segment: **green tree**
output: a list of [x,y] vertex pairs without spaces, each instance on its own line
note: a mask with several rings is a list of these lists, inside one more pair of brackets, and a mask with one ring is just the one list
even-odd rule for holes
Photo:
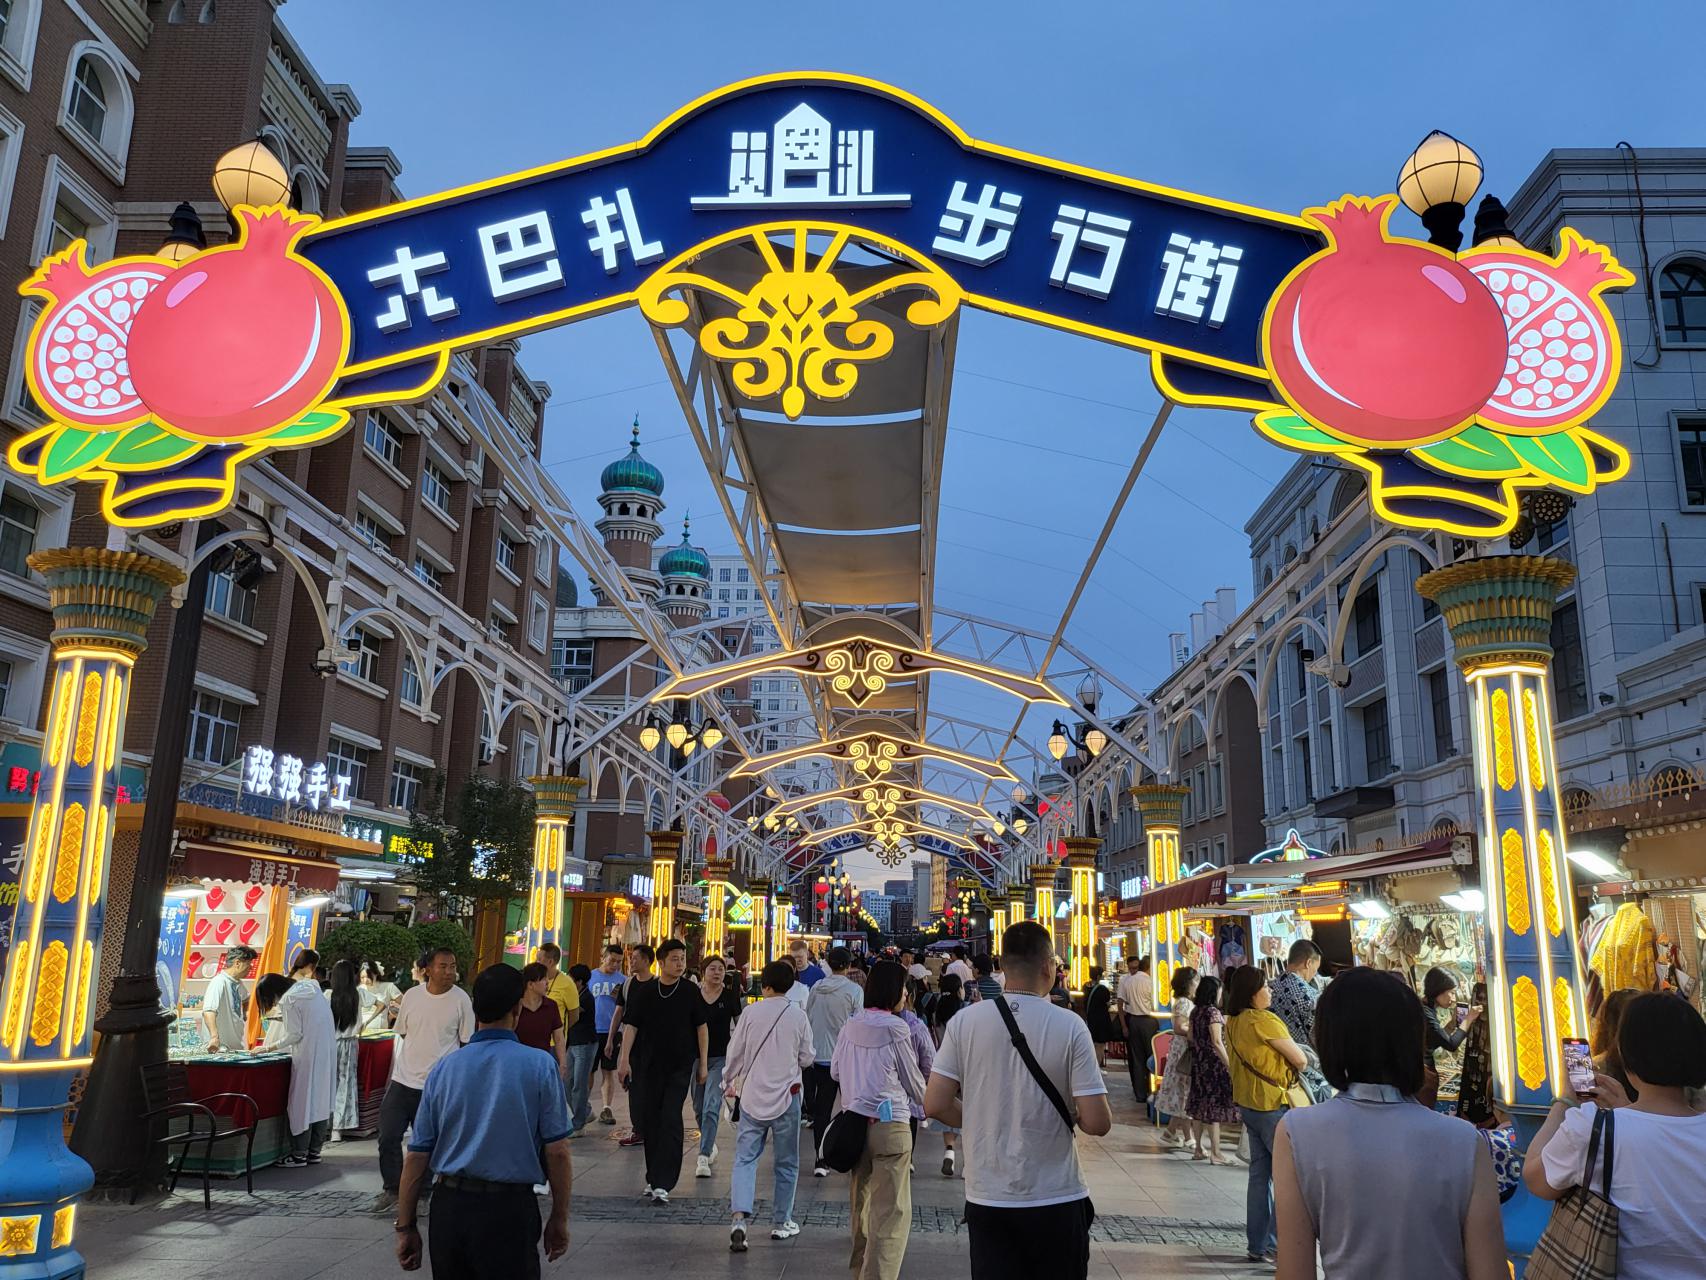
[[328,965],[340,959],[359,961],[372,960],[382,965],[387,975],[402,986],[408,985],[412,963],[421,949],[408,929],[393,923],[374,920],[350,920],[330,929],[320,938],[318,949]]
[[435,772],[423,781],[411,819],[410,839],[418,851],[431,850],[431,856],[417,856],[415,877],[418,890],[437,897],[448,906],[456,899],[506,898],[526,892],[531,884],[535,815],[532,791],[517,784],[479,775],[470,776],[452,789],[442,773]]

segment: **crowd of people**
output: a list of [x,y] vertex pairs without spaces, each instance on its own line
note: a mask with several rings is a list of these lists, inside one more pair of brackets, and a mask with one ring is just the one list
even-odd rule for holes
[[[772,1152],[771,1240],[799,1235],[794,1208],[807,1132],[812,1176],[849,1175],[851,1272],[855,1280],[896,1280],[911,1232],[914,1153],[921,1126],[941,1134],[944,1177],[963,1175],[973,1277],[1086,1275],[1093,1213],[1074,1134],[1106,1135],[1113,1123],[1103,1073],[1108,1043],[1124,1040],[1134,1100],[1155,1111],[1165,1144],[1214,1165],[1246,1163],[1246,1255],[1290,1280],[1379,1276],[1491,1280],[1508,1274],[1499,1205],[1521,1184],[1543,1201],[1591,1189],[1618,1206],[1619,1276],[1660,1280],[1696,1275],[1706,1236],[1691,1189],[1706,1158],[1706,1021],[1676,995],[1612,991],[1593,1025],[1594,1094],[1559,1100],[1520,1166],[1497,1156],[1501,1116],[1467,1105],[1473,1059],[1488,1052],[1480,986],[1467,1004],[1450,972],[1431,970],[1418,993],[1391,972],[1355,967],[1322,984],[1320,949],[1299,940],[1277,979],[1244,965],[1224,978],[1175,968],[1159,1005],[1149,959],[1133,956],[1115,988],[1094,970],[1075,1012],[1048,931],[1029,921],[1007,929],[998,954],[888,952],[874,959],[836,945],[817,957],[803,941],[754,973],[712,954],[690,976],[685,943],[605,947],[597,967],[561,965],[561,950],[545,943],[527,966],[493,965],[464,990],[453,950],[424,953],[403,993],[375,966],[298,952],[289,973],[260,976],[253,997],[268,1028],[265,1047],[291,1055],[286,1169],[320,1164],[325,1144],[358,1127],[357,1036],[388,1024],[398,1039],[379,1115],[377,1212],[393,1213],[403,1268],[420,1266],[419,1200],[433,1195],[430,1254],[440,1275],[532,1275],[567,1248],[572,1143],[594,1125],[617,1126],[617,1096],[626,1091],[630,1129],[611,1136],[644,1152],[643,1200],[666,1204],[684,1170],[687,1107],[697,1125],[694,1177],[713,1177],[721,1137],[732,1142],[729,1250],[749,1250],[761,1157]],[[201,1012],[212,1050],[245,1044],[250,948],[230,949]],[[1464,1100],[1438,1108],[1435,1054],[1464,1050]],[[1617,1121],[1616,1163],[1594,1162],[1607,1112]],[[1405,1179],[1402,1201],[1391,1195],[1392,1152],[1429,1176]]]

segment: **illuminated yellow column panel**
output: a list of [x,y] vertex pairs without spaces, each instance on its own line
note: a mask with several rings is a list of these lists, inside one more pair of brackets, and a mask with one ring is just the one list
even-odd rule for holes
[[1096,941],[1096,859],[1101,840],[1093,837],[1069,837],[1064,841],[1068,850],[1066,860],[1070,897],[1068,952],[1070,990],[1080,991],[1089,980],[1089,968],[1095,963]]
[[1008,906],[1007,921],[1009,925],[1021,922],[1029,918],[1028,909],[1028,890],[1022,883],[1016,882],[1010,884],[1007,893]]
[[1531,1112],[1543,1109],[1565,1090],[1560,1038],[1587,1034],[1555,759],[1549,677],[1551,620],[1557,595],[1575,579],[1574,566],[1542,556],[1491,556],[1455,564],[1422,576],[1417,585],[1422,594],[1437,602],[1452,633],[1456,661],[1467,680],[1477,790],[1478,849],[1486,907],[1484,915],[1495,1093],[1502,1107]]
[[752,899],[752,921],[750,929],[749,960],[755,974],[771,958],[770,943],[770,913],[772,909],[772,881],[766,877],[754,876],[747,879],[747,892]]
[[1001,947],[1001,940],[1007,926],[1008,913],[1005,896],[998,895],[993,901],[990,912],[991,926],[991,950],[999,955]]
[[772,905],[772,919],[769,939],[770,950],[767,958],[773,960],[785,956],[789,947],[789,920],[793,905],[791,894],[786,888],[779,887],[773,892]]
[[1058,867],[1053,861],[1044,861],[1032,865],[1029,870],[1032,882],[1033,905],[1031,918],[1048,930],[1053,937],[1056,910],[1055,891]]
[[83,1262],[72,1245],[76,1201],[94,1182],[90,1166],[65,1148],[62,1117],[72,1076],[88,1063],[117,793],[117,776],[135,661],[147,648],[147,632],[158,604],[184,577],[176,567],[150,556],[92,548],[39,551],[27,563],[46,580],[54,617],[48,708],[43,729],[40,778],[23,847],[11,945],[0,990],[0,1152],[0,1273],[52,1278],[83,1275]]
[[558,775],[531,777],[530,782],[534,789],[536,813],[535,843],[526,932],[526,955],[531,959],[540,943],[548,942],[560,945],[564,905],[563,868],[571,847],[570,834],[575,799],[586,784],[585,779]]
[[727,924],[726,915],[729,885],[734,868],[732,859],[708,858],[706,862],[705,923],[705,952],[707,956],[725,954],[727,939]]
[[652,850],[652,903],[649,921],[648,940],[654,948],[674,936],[677,871],[683,833],[678,831],[654,831],[648,833]]
[[[1147,869],[1151,887],[1159,887],[1178,879],[1180,870],[1180,836],[1183,802],[1189,788],[1172,784],[1154,783],[1131,787],[1130,793],[1141,814],[1146,845]],[[1152,918],[1148,923],[1148,935],[1158,1010],[1166,1008],[1169,1002],[1174,968],[1177,963],[1184,929],[1184,912],[1171,911]]]

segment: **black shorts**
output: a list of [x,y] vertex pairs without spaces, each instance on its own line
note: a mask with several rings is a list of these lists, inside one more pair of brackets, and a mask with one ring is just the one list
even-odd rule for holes
[[[619,1030],[613,1038],[606,1033],[599,1036],[599,1048],[595,1064],[596,1070],[613,1072],[617,1070],[620,1054],[621,1034]],[[611,1048],[607,1056],[605,1051],[606,1045]]]

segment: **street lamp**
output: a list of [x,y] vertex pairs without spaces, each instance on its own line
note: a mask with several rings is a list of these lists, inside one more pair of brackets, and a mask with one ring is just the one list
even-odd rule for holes
[[1076,748],[1080,764],[1086,764],[1098,756],[1108,745],[1106,734],[1100,729],[1092,725],[1081,731],[1070,731],[1060,720],[1055,720],[1047,744],[1047,749],[1052,758],[1059,763],[1070,749]]
[[1476,152],[1458,139],[1437,130],[1425,137],[1403,164],[1398,179],[1398,194],[1405,205],[1421,219],[1431,242],[1455,254],[1462,244],[1461,224],[1468,203],[1480,186],[1483,174],[1482,162]]
[[695,724],[680,700],[676,704],[675,714],[667,723],[654,710],[639,731],[638,739],[643,749],[649,753],[656,750],[661,740],[665,741],[683,760],[699,747],[714,749],[725,739],[725,734],[716,724],[708,720]]

